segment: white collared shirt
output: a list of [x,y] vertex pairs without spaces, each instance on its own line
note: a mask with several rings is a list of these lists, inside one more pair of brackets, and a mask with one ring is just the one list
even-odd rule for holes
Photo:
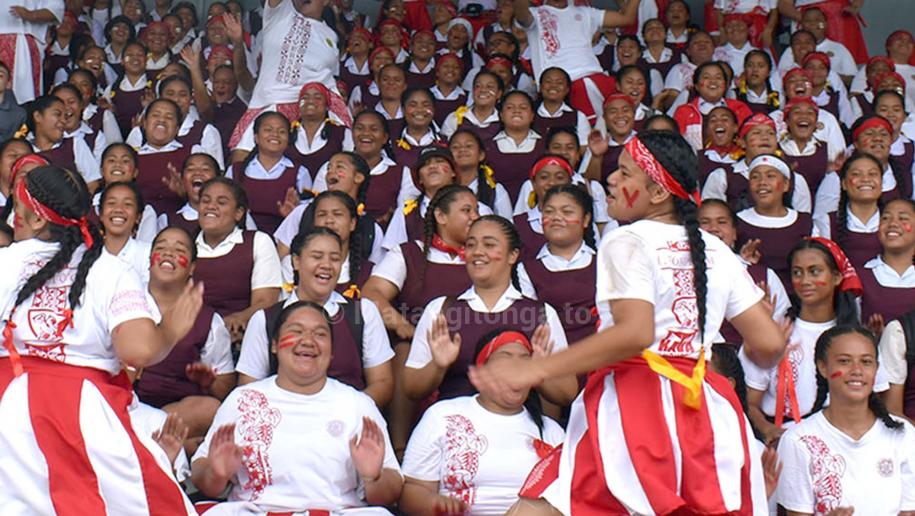
[[802,150],[798,145],[798,143],[787,134],[779,143],[779,146],[786,155],[792,157],[802,157],[811,156],[815,154],[821,142],[814,137],[807,141]]
[[132,267],[137,273],[141,280],[144,287],[149,284],[150,264],[150,243],[137,240],[130,237],[117,255],[110,253],[106,248],[104,252],[123,261]]
[[[492,205],[491,207],[481,203],[479,207],[485,207],[489,208],[496,214],[510,220],[513,216],[513,212],[509,195],[505,189],[500,183],[496,183]],[[476,195],[478,192],[479,182],[476,177],[468,186]]]
[[374,106],[374,110],[379,113],[383,115],[385,119],[389,121],[394,120],[400,120],[404,118],[402,107],[399,104],[395,115],[391,116],[385,108],[382,101],[380,99],[377,104]]
[[[251,290],[263,288],[281,288],[283,284],[280,263],[276,248],[271,237],[263,232],[257,231],[254,235],[253,247],[254,263],[251,279]],[[243,242],[243,235],[242,230],[236,227],[229,235],[213,248],[206,241],[202,230],[195,239],[198,252],[198,258],[215,258],[227,255],[239,244]]]
[[430,90],[434,96],[435,100],[448,101],[458,100],[461,95],[466,95],[466,91],[460,86],[456,86],[448,95],[444,95],[438,87],[437,83],[436,85],[431,86]]
[[[199,217],[198,211],[188,203],[177,210],[175,216],[179,216],[188,221],[197,221]],[[168,214],[163,213],[158,216],[158,231],[160,231],[169,225]],[[246,215],[246,230],[256,231],[257,228],[253,218],[249,211]]]
[[[104,132],[100,131],[96,136],[92,151],[93,156],[96,162],[100,164],[102,154],[107,146],[107,140]],[[84,139],[89,135],[95,134],[86,122],[81,122],[79,127],[72,132],[64,132],[64,138],[70,138],[78,136]]]
[[786,208],[787,212],[786,215],[779,217],[766,216],[761,214],[753,207],[741,211],[737,213],[737,217],[749,224],[756,227],[774,229],[779,229],[789,227],[797,221],[798,213],[795,209]]
[[[248,165],[243,172],[245,176],[253,179],[264,180],[274,180],[279,179],[288,167],[292,167],[295,165],[288,157],[284,156],[268,171],[263,165],[257,155]],[[296,189],[300,192],[311,188],[312,184],[311,178],[308,170],[302,166],[298,166],[296,180]],[[234,179],[231,167],[226,173],[226,177]]]
[[[841,180],[836,172],[829,172],[823,179],[816,193],[816,206],[815,215],[836,211],[838,208],[841,186]],[[893,170],[888,164],[882,176],[882,192],[887,192],[893,190],[897,185]]]
[[499,150],[504,153],[529,153],[534,151],[537,145],[537,141],[541,139],[540,135],[531,129],[519,144],[504,131],[504,130],[495,135],[494,140]]
[[576,128],[576,132],[578,136],[580,145],[587,145],[588,136],[590,132],[591,128],[586,116],[582,113],[572,108],[565,103],[561,104],[559,109],[554,113],[549,112],[542,102],[538,107],[536,112],[541,118],[552,119],[561,117],[564,113],[573,112],[577,112]]
[[418,141],[410,135],[405,127],[400,134],[400,138],[410,145],[416,147],[429,146],[438,140],[437,134],[431,127]]
[[[327,122],[325,121],[320,125],[311,141],[309,141],[304,127],[300,126],[296,129],[296,134],[295,147],[302,155],[308,155],[316,152],[323,148],[328,142],[322,134]],[[352,134],[350,129],[344,127],[344,135],[342,145],[342,151],[351,151],[353,148]]]
[[[367,369],[381,365],[391,360],[394,356],[386,330],[378,308],[368,299],[350,300],[333,290],[330,296],[323,306],[328,315],[334,318],[346,303],[359,302],[363,325],[362,348],[362,367]],[[255,379],[266,378],[270,373],[269,356],[269,341],[267,337],[265,313],[263,309],[254,313],[248,322],[242,342],[240,354],[236,370],[240,373]],[[293,290],[289,297],[283,303],[284,308],[298,301],[297,291]]]
[[[727,201],[728,173],[724,168],[717,168],[710,173],[702,190],[701,195],[703,200],[711,198]],[[792,197],[792,207],[801,213],[810,213],[812,209],[812,196],[805,178],[799,174],[793,174],[794,186]],[[745,158],[733,164],[733,173],[738,173],[747,178],[749,174],[748,165]],[[820,210],[820,197],[817,193],[817,210]]]
[[[224,160],[222,139],[217,129],[206,122],[199,142],[193,142],[192,153],[201,152],[208,154],[216,160],[221,170],[224,168]],[[182,121],[178,131],[178,137],[183,137],[189,133],[195,122],[203,123],[196,108],[197,107],[191,106],[187,114]],[[139,127],[134,127],[127,136],[126,143],[134,148],[139,147],[142,143],[143,138],[142,133]]]
[[[413,369],[421,369],[432,361],[432,356],[426,336],[434,320],[441,312],[446,297],[442,296],[433,300],[426,306],[420,319],[416,326],[406,366]],[[466,301],[471,310],[480,313],[501,313],[511,307],[514,302],[523,298],[523,294],[510,284],[491,310],[490,310],[472,287],[457,296],[457,300]],[[555,309],[548,304],[544,303],[544,311],[546,322],[550,329],[550,336],[554,343],[553,353],[568,347],[566,335]]]
[[[485,120],[481,121],[477,118],[473,110],[473,106],[471,103],[467,108],[463,115],[463,119],[472,125],[481,128],[485,128],[492,124],[496,124],[500,123],[499,111],[494,108],[493,111]],[[447,116],[442,125],[441,134],[449,139],[459,127],[456,113],[453,112]]]
[[361,68],[358,65],[353,57],[349,55],[343,63],[344,68],[345,68],[351,73],[355,75],[369,75],[371,72],[368,59],[364,62]]
[[881,256],[879,255],[865,263],[864,267],[872,270],[877,281],[882,286],[892,288],[905,288],[910,289],[915,288],[915,266],[911,265],[906,269],[902,275],[898,274],[895,270],[884,262]]
[[[861,221],[851,210],[848,206],[846,210],[847,229],[852,232],[859,233],[875,233],[879,230],[880,214],[879,209],[865,222]],[[814,228],[813,232],[813,236],[817,236],[832,239],[829,213],[820,213],[814,216],[813,221]]]

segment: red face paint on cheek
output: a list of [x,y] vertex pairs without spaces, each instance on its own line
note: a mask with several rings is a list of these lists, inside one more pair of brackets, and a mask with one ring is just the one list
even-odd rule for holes
[[161,257],[160,253],[156,252],[153,252],[150,260],[152,265],[156,265],[157,264],[161,261]]
[[828,283],[824,281],[814,281],[814,284],[820,287],[824,287],[828,285]]
[[631,193],[624,187],[622,187],[622,191],[626,200],[627,208],[632,208],[640,195],[640,191],[636,190],[635,192]]
[[840,377],[844,374],[843,373],[842,371],[837,371],[830,375],[830,379],[835,379]]
[[179,267],[183,268],[187,268],[189,264],[189,259],[185,256],[178,256],[177,259],[177,263]]
[[902,221],[901,226],[906,233],[911,233],[913,230],[912,225],[908,223]]
[[14,214],[14,230],[18,230],[22,229],[23,225],[22,223],[22,219],[20,215],[16,214],[15,216]]
[[294,346],[300,341],[296,336],[292,335],[288,335],[288,336],[281,338],[278,345],[278,349],[283,349]]

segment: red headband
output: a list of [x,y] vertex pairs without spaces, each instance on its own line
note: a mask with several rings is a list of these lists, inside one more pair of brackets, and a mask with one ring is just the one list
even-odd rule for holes
[[208,28],[211,24],[220,23],[221,23],[225,25],[225,21],[224,16],[226,15],[221,14],[219,15],[215,15],[208,18],[206,24]]
[[831,68],[831,62],[829,57],[826,53],[814,51],[807,54],[802,61],[802,65],[805,66],[811,61],[820,61],[825,65],[827,69]]
[[11,190],[15,184],[16,179],[18,175],[25,166],[29,164],[35,164],[39,166],[45,166],[50,164],[47,159],[38,154],[28,154],[22,156],[15,161],[11,168],[9,184]]
[[213,56],[224,55],[230,62],[233,58],[233,50],[227,46],[223,45],[219,45],[211,47],[210,52],[209,59],[215,58]]
[[370,43],[373,41],[373,37],[369,31],[363,27],[355,27],[352,31],[349,36],[351,38],[356,35],[360,34]]
[[630,141],[624,144],[625,150],[628,151],[635,161],[649,176],[652,180],[673,195],[681,199],[693,201],[697,206],[701,206],[701,199],[699,191],[695,190],[690,193],[686,192],[682,185],[675,180],[664,167],[644,145],[638,137],[633,137]]
[[421,29],[414,32],[414,33],[411,37],[411,41],[415,41],[418,37],[422,35],[426,35],[430,37],[434,40],[435,40],[435,35],[433,31],[428,29]]
[[321,83],[317,82],[308,82],[302,86],[299,93],[298,98],[301,99],[305,92],[310,89],[316,89],[322,94],[325,99],[326,104],[329,106],[331,101],[330,91],[326,86]]
[[757,113],[744,121],[740,128],[738,135],[739,138],[744,138],[749,131],[753,128],[761,125],[765,125],[770,127],[777,132],[776,124],[768,115],[761,113]]
[[477,357],[476,364],[479,367],[485,364],[492,354],[499,348],[512,343],[520,343],[531,353],[533,353],[533,347],[527,337],[522,333],[515,331],[505,331],[496,336],[483,347]]
[[853,137],[853,141],[856,141],[861,134],[866,130],[872,128],[881,128],[887,131],[891,136],[893,133],[893,129],[890,123],[884,118],[880,116],[873,116],[862,123],[855,129],[852,135]]
[[624,93],[616,92],[606,96],[603,106],[605,109],[613,100],[625,100],[630,106],[635,107],[635,99],[629,95]]
[[888,72],[878,75],[874,79],[874,89],[878,90],[881,83],[888,78],[895,78],[901,85],[904,91],[906,87],[906,83],[905,79],[902,75],[895,71],[888,71]]
[[60,215],[33,197],[29,192],[25,181],[20,181],[16,188],[16,202],[32,211],[36,214],[52,223],[62,226],[79,226],[83,241],[88,248],[93,247],[93,239],[89,230],[87,217],[84,216],[78,219],[67,218]]
[[849,291],[858,296],[863,295],[863,286],[852,264],[840,247],[832,240],[821,237],[805,237],[805,240],[815,241],[823,245],[828,249],[835,261],[842,276],[842,280],[838,288],[842,291]]
[[792,76],[799,74],[805,76],[803,77],[809,81],[812,80],[809,73],[805,69],[798,67],[794,67],[789,70],[784,74],[783,79],[783,83],[787,83]]
[[565,159],[555,156],[547,156],[540,159],[532,165],[529,175],[531,179],[542,169],[546,166],[553,165],[561,167],[564,170],[571,176],[572,176],[574,172],[571,166]]
[[867,63],[866,68],[868,68],[877,63],[883,63],[887,65],[891,71],[895,71],[895,64],[889,57],[885,56],[874,56],[869,59]]
[[494,56],[496,57],[491,57],[486,61],[485,66],[488,70],[492,65],[501,65],[506,66],[511,69],[513,68],[513,64],[511,60],[505,57],[499,56]]
[[438,71],[439,68],[446,60],[451,59],[455,60],[459,65],[462,65],[461,57],[460,59],[455,53],[450,52],[436,56],[435,70]]
[[915,38],[913,36],[909,31],[903,30],[897,30],[888,36],[885,42],[885,47],[889,47],[895,39],[907,39],[911,41],[915,42]]
[[740,21],[744,23],[749,27],[752,24],[744,17],[746,16],[742,14],[731,13],[724,16],[722,26],[723,26],[732,21]]
[[64,15],[64,20],[62,21],[67,21],[67,20],[71,21],[74,25],[78,25],[78,19],[76,15],[72,12],[67,10],[65,10]]
[[377,46],[371,53],[369,57],[369,63],[371,64],[375,57],[380,53],[386,53],[392,58],[392,62],[396,59],[392,51],[386,47],[382,46]]
[[807,96],[797,96],[788,101],[784,109],[787,118],[790,113],[794,107],[801,105],[811,105],[818,113],[819,107],[811,97]]

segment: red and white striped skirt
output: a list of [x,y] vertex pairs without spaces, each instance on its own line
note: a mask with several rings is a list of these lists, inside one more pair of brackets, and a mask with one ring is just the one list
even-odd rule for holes
[[[719,514],[768,515],[761,465],[747,442],[754,437],[734,390],[724,377],[708,371],[703,382],[700,409],[689,408],[684,402],[686,391],[682,386],[652,371],[643,358],[631,359],[591,374],[584,390],[573,404],[564,444],[534,467],[520,493],[523,498],[544,498],[563,514],[577,516],[631,514]],[[688,359],[667,359],[671,364],[686,375],[691,374],[696,361]]]
[[132,393],[124,375],[111,377],[107,372],[86,367],[79,367],[32,357],[20,357],[25,373],[15,377],[9,358],[0,358],[0,497],[5,515],[57,515],[61,516],[130,515],[192,515],[196,512],[168,470],[168,459],[150,436],[138,435],[132,429],[127,409]]

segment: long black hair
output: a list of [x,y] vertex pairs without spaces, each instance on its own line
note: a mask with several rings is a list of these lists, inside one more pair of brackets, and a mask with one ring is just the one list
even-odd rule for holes
[[[52,165],[36,168],[23,178],[30,194],[39,202],[63,217],[71,219],[80,219],[89,213],[90,205],[90,196],[85,182],[80,174]],[[21,304],[70,263],[74,253],[84,242],[79,226],[63,226],[49,222],[51,239],[60,246],[56,254],[28,279],[17,294],[13,310]],[[80,299],[85,288],[89,270],[101,254],[104,247],[101,235],[95,225],[89,222],[89,231],[93,240],[92,247],[86,250],[80,260],[77,271],[68,295],[69,310],[75,310],[81,303]]]
[[[712,346],[711,362],[719,374],[733,381],[734,385],[734,389],[741,404],[744,414],[749,414],[749,406],[747,398],[747,388],[744,369],[740,361],[735,347],[727,343],[719,343]],[[759,431],[748,417],[750,424],[755,436],[760,440],[764,440],[762,433]]]
[[438,225],[435,216],[435,210],[437,209],[447,214],[450,212],[451,206],[456,200],[460,194],[464,193],[476,196],[469,187],[455,184],[445,186],[437,191],[428,205],[423,222],[424,254],[424,258],[422,270],[420,276],[422,282],[424,280],[426,267],[433,237],[438,233]]
[[[541,399],[538,393],[535,389],[531,389],[523,404],[537,428],[541,439],[543,438],[544,416]],[[476,362],[477,358],[488,343],[503,333],[511,330],[503,327],[489,332],[482,336],[476,344],[473,357],[474,363]]]
[[25,124],[29,132],[34,135],[36,128],[34,115],[38,112],[42,114],[53,105],[57,103],[63,104],[62,100],[55,96],[49,94],[37,98],[26,105],[27,116],[26,117]]
[[479,223],[490,222],[497,224],[508,242],[509,252],[517,250],[519,253],[518,261],[512,266],[511,273],[511,283],[517,290],[521,290],[518,272],[518,265],[521,261],[521,252],[523,248],[523,242],[514,224],[509,220],[498,215],[485,215],[480,217],[471,224],[471,229]]
[[315,211],[319,203],[327,199],[337,199],[343,204],[352,219],[356,221],[355,229],[351,233],[348,241],[349,247],[349,267],[350,283],[357,283],[362,264],[371,255],[374,243],[375,233],[375,223],[372,217],[359,216],[356,201],[346,193],[332,190],[327,190],[315,197],[303,213],[299,226],[298,235],[310,232],[315,226]]
[[[662,131],[649,131],[639,135],[639,139],[676,182],[680,184],[686,192],[694,192],[698,189],[697,172],[697,159],[691,147],[681,135]],[[698,312],[698,328],[701,340],[704,340],[704,333],[707,311],[706,303],[708,291],[708,283],[706,257],[706,246],[701,234],[698,219],[698,206],[690,200],[685,200],[675,196],[671,196],[677,218],[686,230],[689,247],[690,256],[694,271],[693,281]]]
[[[865,327],[855,324],[840,324],[823,332],[818,339],[815,348],[815,361],[819,363],[826,363],[828,351],[835,339],[843,335],[856,334],[862,336],[873,346],[875,358],[878,354],[878,347],[877,340],[873,333]],[[882,399],[876,392],[872,391],[868,399],[868,407],[887,428],[898,431],[905,425],[891,416]],[[818,411],[822,409],[828,393],[828,380],[820,375],[817,368],[817,396],[812,412]]]
[[[145,205],[141,191],[138,185],[135,181],[119,181],[105,185],[101,193],[98,210],[100,215],[105,205],[106,200],[113,190],[120,188],[127,188],[133,195],[137,212],[137,218],[135,227],[131,230],[135,232],[138,228],[141,221]],[[100,222],[100,223],[104,231],[104,224]]]
[[[838,208],[835,215],[836,219],[836,235],[831,235],[832,239],[844,249],[848,239],[848,218],[847,209],[849,200],[847,192],[844,188],[840,188],[840,194]],[[844,181],[851,167],[851,165],[860,160],[864,159],[872,161],[876,165],[882,177],[883,167],[879,160],[870,153],[855,151],[844,163],[839,172],[840,181]],[[878,210],[882,209],[882,202],[880,198],[877,199]]]
[[[296,256],[300,255],[303,249],[315,238],[321,236],[326,236],[332,238],[342,250],[343,241],[337,233],[330,229],[325,227],[312,227],[305,231],[298,233],[293,239],[290,245],[290,249],[291,255]],[[293,270],[293,284],[298,285],[300,277],[297,270]],[[350,262],[352,267],[352,259]]]
[[[771,75],[774,65],[772,58],[767,52],[759,49],[753,49],[745,55],[743,62],[745,70],[750,59],[754,57],[761,57],[768,65],[770,72],[765,81],[766,97],[766,105],[769,112],[776,110],[780,107],[780,100],[777,90],[773,90],[771,83]],[[746,83],[746,79],[744,79],[742,84],[737,87],[735,91],[736,98],[744,103],[748,103],[748,93],[749,87]]]
[[[859,316],[854,294],[849,291],[843,291],[836,287],[834,294],[834,306],[836,325],[859,325]],[[830,250],[818,241],[810,239],[803,239],[792,248],[787,257],[788,270],[792,270],[793,257],[802,250],[816,250],[823,254],[826,262],[834,274],[840,275],[842,274]],[[798,319],[801,308],[801,301],[795,293],[790,293],[789,297],[791,304],[786,314],[791,320]]]
[[547,190],[544,196],[543,202],[544,206],[553,196],[561,194],[569,195],[581,208],[589,220],[589,223],[584,229],[583,241],[592,249],[596,249],[596,240],[594,228],[593,197],[585,189],[583,185],[569,184],[564,185],[556,185]]
[[[288,119],[283,115],[276,111],[264,111],[255,118],[253,125],[253,132],[256,136],[261,126],[267,119],[275,117],[282,119],[288,133],[288,144],[294,143],[294,132]],[[242,174],[258,155],[260,151],[256,143],[242,163],[239,169]],[[164,85],[170,78],[161,83],[160,90],[164,89]]]
[[[486,172],[487,166],[484,159],[477,167],[477,199],[482,203],[491,207],[495,199],[495,187],[490,184],[490,178]],[[478,147],[480,153],[485,153],[485,146],[483,141],[477,133],[466,128],[458,128],[451,136],[449,140],[449,147],[459,135],[470,136]],[[455,172],[457,176],[457,170]]]
[[237,222],[236,226],[241,229],[245,229],[249,205],[247,195],[244,189],[238,183],[231,179],[226,177],[217,175],[217,176],[208,180],[201,185],[199,192],[200,197],[202,198],[206,190],[210,187],[216,184],[220,184],[226,186],[232,195],[236,203],[236,207],[244,210],[241,219]]

